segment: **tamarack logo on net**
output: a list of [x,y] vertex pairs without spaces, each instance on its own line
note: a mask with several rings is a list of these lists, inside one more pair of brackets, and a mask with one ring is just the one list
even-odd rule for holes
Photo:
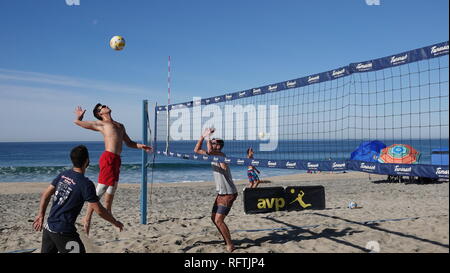
[[195,96],[192,108],[184,107],[174,107],[170,112],[169,136],[175,141],[190,140],[197,140],[205,129],[210,128],[215,128],[213,137],[234,141],[240,141],[244,140],[249,141],[260,141],[259,150],[264,151],[272,151],[276,150],[278,146],[279,128],[279,112],[278,105],[256,105],[252,104],[242,105],[222,105],[222,107],[216,104],[203,105],[198,102],[202,99]]
[[80,4],[80,0],[65,0],[66,5],[71,6],[79,6]]
[[376,5],[374,6],[378,6],[382,3],[381,2],[380,0],[365,0],[365,1],[368,6],[372,6]]
[[439,166],[436,170],[436,174],[440,176],[448,177],[449,175],[449,171],[448,169],[444,169],[440,167]]

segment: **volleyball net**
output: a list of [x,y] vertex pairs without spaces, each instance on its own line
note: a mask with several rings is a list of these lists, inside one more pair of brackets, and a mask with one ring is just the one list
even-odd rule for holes
[[[449,41],[377,59],[354,63],[321,73],[221,95],[206,98],[194,97],[191,101],[167,105],[157,105],[155,109],[154,130],[154,146],[156,154],[190,160],[225,162],[232,165],[252,165],[262,167],[322,171],[337,171],[350,170],[381,174],[413,176],[436,178],[448,178],[449,108],[449,72],[448,61]],[[223,150],[227,157],[194,154],[193,149],[203,130],[212,127],[216,129],[213,137],[223,139],[225,143]],[[354,157],[354,151],[373,141],[381,142],[386,147],[367,160]],[[253,148],[255,154],[253,159],[246,158],[247,148]],[[399,149],[403,149],[404,154],[396,155]],[[392,158],[391,162],[382,156]]]

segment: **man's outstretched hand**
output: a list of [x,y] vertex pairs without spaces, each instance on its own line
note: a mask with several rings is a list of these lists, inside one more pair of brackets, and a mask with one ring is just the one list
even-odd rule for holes
[[80,106],[76,106],[78,107],[76,108],[74,113],[76,114],[76,118],[81,121],[83,118],[86,111],[86,109],[83,110]]
[[142,149],[148,153],[151,153],[153,151],[152,147],[142,144],[138,144],[138,148]]
[[215,131],[215,128],[206,128],[203,133],[202,135],[203,137],[204,138],[208,140]]

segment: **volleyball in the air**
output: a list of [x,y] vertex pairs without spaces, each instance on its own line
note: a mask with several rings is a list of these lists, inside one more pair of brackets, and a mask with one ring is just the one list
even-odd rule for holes
[[122,50],[125,46],[125,39],[121,36],[115,36],[111,38],[110,43],[110,47],[115,50],[118,51]]
[[353,201],[351,201],[350,203],[349,201],[348,208],[353,209],[357,207],[357,203]]
[[263,139],[265,137],[265,133],[263,132],[259,132],[258,136],[259,136],[260,139]]

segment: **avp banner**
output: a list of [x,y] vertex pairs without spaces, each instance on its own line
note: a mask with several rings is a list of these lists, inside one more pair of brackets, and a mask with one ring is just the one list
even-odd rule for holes
[[325,209],[325,191],[323,186],[294,186],[290,187],[266,187],[253,189],[248,187],[244,191],[244,210],[246,214],[265,213],[280,211],[298,211],[308,209]]

